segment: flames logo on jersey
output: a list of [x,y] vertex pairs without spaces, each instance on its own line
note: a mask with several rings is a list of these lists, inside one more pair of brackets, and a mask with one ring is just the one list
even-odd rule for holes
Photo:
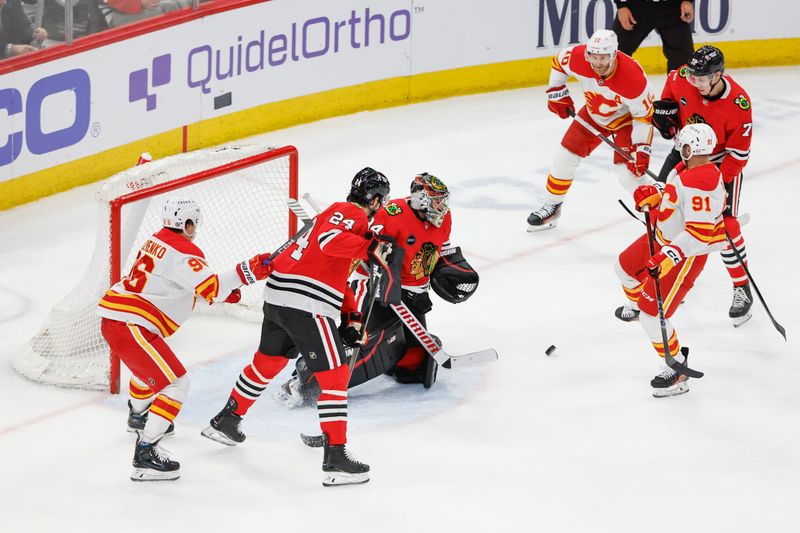
[[425,242],[415,254],[410,263],[410,274],[417,280],[430,275],[439,257],[437,246],[430,242]]
[[402,213],[402,209],[401,208],[397,203],[393,202],[385,206],[385,210],[389,216],[394,216],[398,215]]
[[743,95],[739,94],[737,98],[733,101],[740,109],[744,110],[748,110],[750,107],[750,103],[748,99]]
[[[599,93],[587,92],[585,93],[586,105],[591,113],[603,117],[610,117],[618,110],[622,103],[621,97],[617,95],[613,100],[609,99]],[[611,109],[607,111],[602,111],[602,105]]]
[[706,122],[704,118],[700,115],[696,113],[695,113],[686,119],[686,125],[693,124],[705,124]]

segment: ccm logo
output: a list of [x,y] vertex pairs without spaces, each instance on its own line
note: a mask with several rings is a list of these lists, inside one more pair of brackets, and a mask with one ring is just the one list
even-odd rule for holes
[[[31,87],[23,104],[23,96],[17,88],[0,89],[0,111],[5,111],[12,123],[6,142],[0,148],[0,166],[8,165],[19,157],[24,142],[30,153],[38,155],[44,154],[76,144],[84,138],[90,126],[91,85],[88,73],[82,69],[73,69],[38,80]],[[49,97],[64,92],[70,92],[74,98],[74,106],[68,103],[67,110],[57,109],[65,114],[73,110],[72,124],[53,131],[46,131],[42,124],[42,112],[43,102]],[[24,112],[24,128],[14,126],[23,121],[14,117]]]

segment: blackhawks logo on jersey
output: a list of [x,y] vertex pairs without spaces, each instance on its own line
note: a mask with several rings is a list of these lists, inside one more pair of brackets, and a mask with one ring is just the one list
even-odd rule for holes
[[391,216],[395,216],[401,214],[402,210],[398,204],[394,202],[388,204],[385,208],[387,214]]
[[688,69],[686,65],[683,66],[679,68],[678,74],[680,77],[685,78],[687,77],[687,73]]
[[687,118],[686,120],[686,124],[705,124],[706,122],[704,118],[700,115],[696,113],[694,113],[694,114]]
[[748,110],[750,107],[750,103],[749,101],[744,95],[740,94],[734,101],[737,106],[741,109],[744,110]]
[[425,242],[415,254],[411,261],[410,268],[410,274],[417,280],[430,275],[439,257],[437,246],[430,242]]

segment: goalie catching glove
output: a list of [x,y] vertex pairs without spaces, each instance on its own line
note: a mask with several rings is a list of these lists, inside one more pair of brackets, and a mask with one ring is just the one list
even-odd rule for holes
[[430,276],[431,287],[438,296],[451,303],[459,303],[467,300],[476,291],[479,281],[479,276],[463,257],[460,247],[443,250]]

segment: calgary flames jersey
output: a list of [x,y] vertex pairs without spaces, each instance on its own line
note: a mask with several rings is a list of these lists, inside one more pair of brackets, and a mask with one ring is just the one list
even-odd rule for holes
[[355,260],[366,260],[369,243],[365,236],[368,230],[368,220],[363,208],[349,202],[339,202],[333,204],[315,217],[311,227],[288,249],[273,262],[274,270],[266,280],[265,299],[269,304],[293,308],[337,319],[342,309],[355,309],[352,291],[346,290],[347,280]]
[[406,251],[401,276],[401,284],[403,288],[415,292],[426,290],[429,282],[429,277],[437,261],[442,248],[448,247],[452,223],[451,213],[448,211],[441,226],[437,227],[427,221],[420,219],[409,206],[408,199],[396,199],[391,201],[375,215],[371,228],[377,233],[395,238],[398,245],[404,247]]
[[706,123],[714,129],[718,142],[711,160],[719,165],[725,183],[731,182],[741,171],[749,159],[752,129],[752,112],[749,96],[729,75],[722,75],[726,86],[719,98],[708,100],[687,80],[687,67],[685,66],[668,74],[661,98],[672,100],[679,103],[679,117],[681,126],[696,123]]
[[583,89],[588,113],[597,124],[613,131],[632,123],[632,143],[637,144],[650,144],[652,140],[652,128],[651,121],[653,110],[654,92],[644,72],[638,62],[621,52],[617,52],[615,69],[610,76],[603,78],[595,73],[585,56],[586,44],[564,49],[553,59],[549,83],[550,87],[564,86],[570,76],[575,77]]
[[657,217],[657,235],[660,243],[679,247],[686,257],[702,255],[724,247],[726,239],[722,214],[725,204],[725,191],[719,169],[711,163],[690,169],[679,163],[667,179]]
[[219,297],[226,298],[232,290],[244,284],[234,269],[220,277],[211,271],[200,248],[181,234],[163,228],[143,244],[129,273],[121,280],[110,288],[99,302],[99,315],[110,319],[139,325],[165,338],[173,334],[190,315],[198,295],[211,304]]

